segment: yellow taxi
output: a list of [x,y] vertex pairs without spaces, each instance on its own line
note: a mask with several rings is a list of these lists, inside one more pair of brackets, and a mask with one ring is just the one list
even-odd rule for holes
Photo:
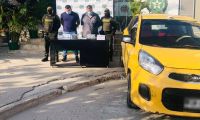
[[138,107],[146,111],[157,113],[161,113],[171,115],[179,116],[196,117],[200,118],[200,24],[195,20],[193,18],[181,16],[171,16],[163,14],[150,14],[146,15],[139,15],[133,18],[128,26],[124,31],[123,39],[121,43],[122,49],[122,55],[121,57],[125,71],[127,75],[128,82],[127,103],[128,107],[134,108]]

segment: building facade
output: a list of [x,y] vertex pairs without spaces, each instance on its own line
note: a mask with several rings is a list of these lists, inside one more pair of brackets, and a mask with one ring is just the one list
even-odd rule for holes
[[200,22],[200,0],[196,0],[195,9],[195,18],[199,20]]
[[180,0],[179,14],[181,15],[188,16],[192,17],[200,21],[200,0]]
[[[127,26],[129,22],[132,17],[132,14],[130,9],[129,0],[55,0],[56,4],[56,10],[58,15],[59,15],[64,11],[64,7],[67,3],[68,4],[72,5],[73,10],[79,13],[81,17],[81,15],[85,12],[85,7],[89,4],[91,4],[94,8],[95,12],[97,12],[100,16],[104,16],[103,15],[105,8],[109,8],[111,11],[112,16],[119,22],[121,30],[122,29]],[[165,12],[168,14],[177,15],[183,15],[192,17],[197,19],[200,20],[200,0],[142,0],[143,2],[146,1],[157,2],[162,3],[163,1],[167,1],[168,4]]]

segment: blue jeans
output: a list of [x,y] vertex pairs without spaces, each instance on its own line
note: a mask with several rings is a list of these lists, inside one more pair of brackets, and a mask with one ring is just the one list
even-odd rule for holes
[[[67,50],[64,50],[63,53],[63,58],[67,58]],[[63,32],[63,34],[69,34],[73,35],[77,33],[75,32]],[[74,52],[75,57],[78,57],[78,50],[74,50],[73,52]]]

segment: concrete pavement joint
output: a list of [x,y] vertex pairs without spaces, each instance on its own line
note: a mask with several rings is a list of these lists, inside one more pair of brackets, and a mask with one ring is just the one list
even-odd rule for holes
[[[103,80],[103,76],[111,74],[119,73],[121,71],[112,71],[108,72],[94,76],[95,75],[90,76],[92,75],[88,76],[90,75],[86,76],[84,74],[80,74],[75,76],[67,77],[57,78],[49,81],[45,83],[41,84],[37,86],[34,86],[34,89],[29,91],[22,95],[25,96],[25,94],[29,94],[28,93],[33,91],[37,88],[51,83],[63,80],[70,78],[75,78],[82,77],[82,79],[89,78],[87,77],[92,77],[92,79],[99,77],[100,77],[100,80],[102,78]],[[56,89],[60,89],[64,90],[63,86],[62,86]],[[20,98],[22,99],[25,97]],[[124,74],[120,75],[123,76],[123,75]],[[89,81],[92,82],[94,81]],[[48,89],[51,90],[53,89]],[[101,83],[100,81],[99,83]],[[85,84],[87,84],[86,82]],[[43,92],[45,92],[44,90]]]
[[90,75],[86,76],[85,74],[80,74],[73,76],[69,77],[71,78],[82,77],[97,77],[102,76],[107,74],[119,72],[120,71],[110,71],[103,74],[97,75],[93,76],[95,75]]
[[[36,86],[34,86],[29,90],[25,92],[21,95],[19,99],[16,100],[1,106],[0,107],[1,108],[9,105],[20,101],[24,98],[24,96],[30,92],[34,91],[36,88],[49,84],[53,82],[59,81],[62,80],[69,78],[85,77],[93,77],[91,76],[96,77],[102,76],[112,73],[113,74],[119,72],[117,71],[112,71],[102,74],[94,76],[93,75],[85,76],[84,74],[74,75],[76,76],[66,77],[58,78],[50,80],[45,83],[40,84]],[[100,81],[99,83],[101,83]],[[85,84],[87,84],[86,82]]]
[[0,105],[0,109],[11,104],[21,101],[27,93],[34,91],[37,87],[40,87],[51,83],[52,82],[58,81],[63,79],[54,79],[50,81],[45,82],[47,83],[40,84],[36,86],[34,86],[29,90],[25,92],[21,95],[19,99],[16,100],[1,106]]
[[102,83],[107,81],[112,80],[120,79],[123,74],[116,73],[118,74],[113,74],[110,76],[106,75],[108,76],[102,76],[99,78],[85,82],[76,84],[77,85],[71,86],[63,86],[63,88],[66,92],[70,92],[74,91],[79,90],[86,87],[91,86]]
[[14,115],[27,109],[31,108],[40,104],[48,101],[54,99],[54,98],[59,96],[62,95],[62,91],[57,89],[55,90],[54,90],[50,92],[40,96],[35,96],[35,97],[23,100],[16,103],[11,104],[0,109],[0,120],[5,120]]
[[[106,81],[119,79],[123,76],[123,72],[121,71],[113,71],[102,74],[94,76],[91,80],[85,82],[72,84],[68,86],[62,86],[57,88],[40,96],[34,95],[37,97],[29,98],[24,98],[25,95],[30,92],[35,90],[38,86],[39,87],[52,83],[50,82],[53,82],[66,79],[67,78],[54,79],[42,84],[35,86],[33,86],[31,90],[24,92],[19,99],[15,101],[0,107],[0,119],[3,120],[4,120],[18,113],[35,106],[53,99],[56,97],[66,93],[78,90],[91,86],[102,83]],[[73,78],[72,76],[70,77],[66,77],[69,78]],[[76,76],[79,77],[81,76]]]

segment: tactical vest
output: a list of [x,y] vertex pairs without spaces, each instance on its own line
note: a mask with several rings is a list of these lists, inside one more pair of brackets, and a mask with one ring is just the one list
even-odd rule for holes
[[103,30],[104,32],[108,32],[111,31],[111,18],[104,18],[102,19],[103,25]]
[[44,31],[47,32],[51,32],[52,31],[54,22],[55,16],[52,16],[46,15],[44,21]]

